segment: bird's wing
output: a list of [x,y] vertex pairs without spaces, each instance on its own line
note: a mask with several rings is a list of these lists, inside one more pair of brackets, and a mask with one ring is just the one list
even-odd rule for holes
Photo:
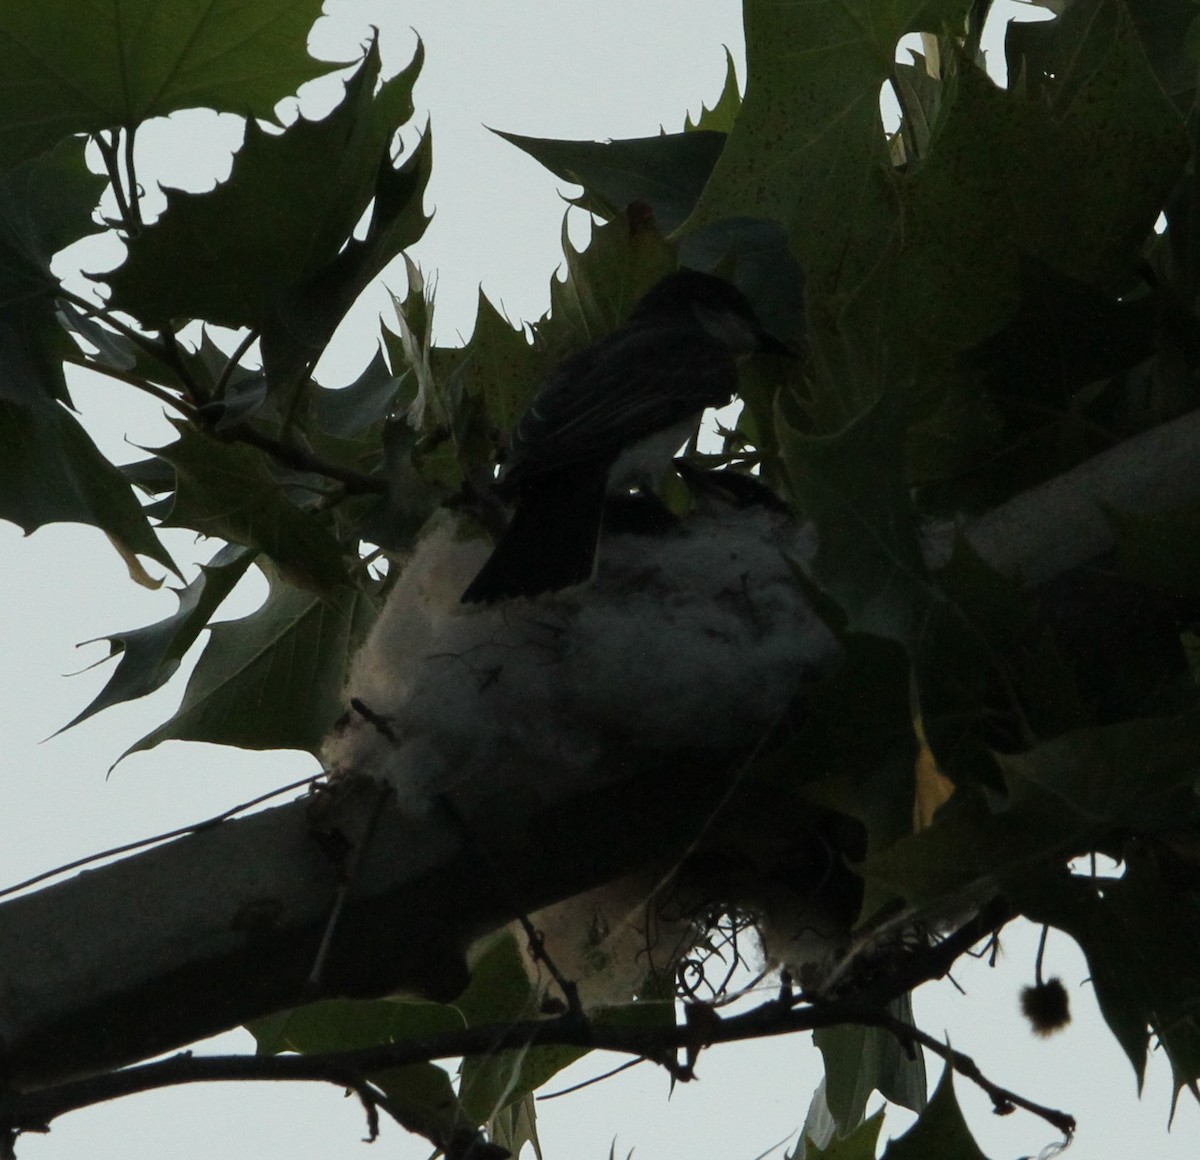
[[511,482],[574,463],[612,458],[632,442],[666,428],[707,407],[727,403],[737,387],[736,363],[727,348],[693,326],[625,327],[594,346],[566,360],[555,369],[517,427],[504,477]]

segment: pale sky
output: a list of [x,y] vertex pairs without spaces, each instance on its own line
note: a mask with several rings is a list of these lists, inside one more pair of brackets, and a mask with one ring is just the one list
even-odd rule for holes
[[[418,126],[430,115],[434,130],[433,224],[412,255],[437,281],[435,332],[444,343],[470,332],[479,283],[513,320],[536,318],[548,305],[548,282],[560,259],[561,183],[483,125],[535,136],[605,139],[674,130],[721,91],[727,46],[741,66],[740,6],[733,0],[613,0],[602,6],[532,0],[450,4],[419,0],[330,0],[319,33],[323,56],[349,58],[377,26],[387,72],[407,64],[419,31],[428,56],[416,93]],[[0,807],[10,820],[8,841],[0,849],[0,883],[15,881],[75,857],[200,819],[316,769],[303,754],[253,754],[174,742],[130,758],[106,778],[108,767],[126,747],[168,716],[183,690],[183,674],[153,697],[105,712],[64,736],[50,737],[105,683],[108,667],[65,677],[103,658],[106,646],[77,643],[152,622],[174,611],[174,597],[137,588],[98,531],[59,525],[24,539],[14,526],[0,523],[0,597],[10,622],[0,648],[0,733],[6,740]],[[1051,937],[1046,969],[1064,976],[1076,1022],[1053,1041],[1035,1040],[1017,1013],[1017,989],[1031,977],[1037,933],[1026,929],[1008,936],[1001,968],[970,961],[955,974],[967,997],[943,983],[918,995],[918,1021],[973,1056],[990,1078],[1040,1102],[1074,1112],[1080,1123],[1073,1160],[1106,1160],[1128,1152],[1191,1160],[1200,1138],[1200,1113],[1185,1095],[1169,1137],[1170,1074],[1165,1059],[1152,1057],[1146,1094],[1139,1103],[1132,1072],[1095,1010],[1082,959],[1063,936]],[[585,1091],[541,1105],[541,1136],[547,1160],[602,1160],[614,1139],[616,1156],[749,1160],[795,1138],[821,1073],[819,1056],[806,1037],[710,1050],[699,1063],[700,1082],[675,1088],[648,1064]],[[142,1095],[63,1118],[48,1136],[22,1138],[21,1160],[125,1160],[164,1153],[180,1159],[356,1156],[365,1125],[358,1103],[331,1088],[299,1085],[207,1085]],[[201,188],[225,172],[236,125],[229,119],[182,114],[143,138],[142,177]],[[121,460],[169,438],[160,407],[111,382],[75,377],[71,387],[103,449]],[[992,1158],[1035,1155],[1057,1138],[1048,1125],[1020,1112],[998,1119],[981,1093],[960,1078],[957,1092],[981,1147]],[[390,307],[378,288],[354,311],[321,368],[326,382],[349,381],[373,353],[376,315]],[[371,1155],[416,1160],[429,1148],[387,1121]],[[554,1089],[602,1073],[620,1060],[589,1057],[550,1085]],[[168,545],[178,561],[207,558],[212,549],[168,532]],[[249,1036],[235,1031],[204,1049],[249,1050]],[[883,1136],[898,1134],[912,1118],[889,1108]],[[383,279],[402,293],[402,268]],[[230,614],[246,612],[256,598],[248,593]]]

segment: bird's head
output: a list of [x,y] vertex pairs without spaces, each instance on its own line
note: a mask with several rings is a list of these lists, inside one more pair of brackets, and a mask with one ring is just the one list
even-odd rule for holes
[[630,321],[634,323],[684,319],[698,324],[709,334],[736,354],[771,353],[794,356],[795,351],[763,328],[746,296],[729,282],[717,276],[685,267],[661,279],[641,298],[631,313]]

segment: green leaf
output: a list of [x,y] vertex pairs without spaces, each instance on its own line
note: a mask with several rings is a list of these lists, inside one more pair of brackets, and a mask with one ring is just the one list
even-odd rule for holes
[[[461,1070],[460,1095],[464,1109],[480,1123],[516,1106],[558,1072],[589,1053],[588,1049],[561,1045],[548,1045],[465,1059]],[[538,1017],[538,990],[532,986],[514,935],[506,929],[487,941],[472,965],[471,983],[454,1004],[469,1026],[506,1023]],[[675,1025],[674,1004],[670,1001],[646,1001],[592,1012],[590,1017],[600,1024],[662,1028]],[[523,1113],[514,1111],[513,1116],[519,1118]]]
[[338,257],[381,182],[381,170],[390,170],[389,146],[396,129],[412,115],[412,90],[423,56],[420,48],[409,67],[375,91],[381,63],[374,41],[348,83],[342,102],[321,121],[298,120],[281,134],[269,134],[254,121],[247,122],[246,137],[228,181],[201,195],[168,190],[167,208],[157,222],[130,240],[127,261],[107,278],[113,289],[112,305],[150,324],[197,317],[229,327],[261,326],[278,304]]
[[1190,786],[1200,772],[1200,730],[1194,720],[1146,719],[1075,731],[1041,744],[1022,754],[995,755],[1008,789],[1007,797],[990,799],[963,785],[927,828],[868,855],[860,868],[864,876],[904,897],[914,906],[943,909],[949,899],[995,892],[1010,878],[1090,849],[1126,828],[1156,832],[1184,824],[1200,813]]
[[[279,295],[263,328],[262,345],[265,371],[272,389],[281,392],[300,384],[320,356],[335,329],[360,293],[399,253],[419,240],[431,219],[424,211],[423,198],[432,167],[432,136],[428,125],[410,157],[397,168],[386,158],[379,168],[372,214],[365,239],[350,238],[332,261],[312,273],[302,284]],[[414,73],[419,64],[419,57],[409,69]]]
[[332,595],[346,582],[347,572],[340,545],[315,516],[297,507],[283,493],[264,454],[255,448],[214,439],[183,423],[177,424],[181,439],[154,452],[175,469],[177,482],[174,502],[163,524],[191,529],[205,536],[231,541],[259,550],[270,558],[288,581],[323,595]]
[[[842,1135],[853,1132],[863,1125],[867,1102],[872,1092],[877,1090],[890,1101],[920,1112],[926,1104],[926,1080],[923,1056],[919,1051],[912,1057],[894,1035],[880,1028],[849,1025],[843,1025],[816,1030],[813,1038],[823,1057],[826,1082],[825,1093],[827,1105]],[[912,1022],[911,998],[906,996],[887,1007],[892,1014],[906,1022]]]
[[1125,845],[1125,875],[1120,879],[1038,872],[1013,881],[1008,891],[1013,901],[1031,921],[1053,925],[1074,937],[1088,960],[1090,978],[1103,1016],[1130,1060],[1141,1089],[1151,1029],[1158,1038],[1171,1063],[1177,1093],[1185,1084],[1195,1090],[1200,1074],[1200,968],[1195,952],[1195,932],[1200,922],[1200,896],[1195,889],[1182,889],[1165,875],[1167,863],[1156,841],[1132,840]]
[[[472,963],[471,979],[467,988],[454,1004],[468,1026],[500,1024],[537,1017],[537,993],[526,972],[516,939],[511,931],[504,930],[486,942]],[[459,1097],[469,1117],[477,1123],[483,1123],[533,1088],[520,1078],[527,1063],[542,1075],[549,1074],[583,1054],[579,1049],[550,1047],[509,1051],[464,1059],[460,1074]],[[548,1062],[561,1056],[564,1061],[556,1067]]]
[[408,1041],[463,1030],[464,1022],[455,1008],[442,1004],[389,998],[374,1001],[340,999],[320,1001],[251,1023],[247,1027],[256,1038],[258,1054],[277,1054],[288,1051],[309,1054],[345,1051]]
[[811,572],[822,589],[834,598],[847,616],[850,629],[906,642],[912,639],[929,592],[911,498],[905,480],[902,436],[894,405],[885,398],[832,436],[810,436],[791,429],[782,413],[776,417],[776,432],[794,494],[804,514],[818,525],[819,549],[811,564]]
[[341,710],[347,664],[375,619],[375,608],[366,596],[353,589],[343,589],[335,598],[327,600],[281,582],[277,577],[269,574],[270,588],[266,603],[251,616],[216,624],[185,691],[181,705],[171,719],[139,741],[121,756],[145,750],[171,739],[200,741],[252,749],[300,749],[316,754]]
[[[463,1022],[454,1008],[439,1004],[389,999],[376,1001],[334,1000],[319,1002],[263,1019],[248,1026],[258,1043],[258,1054],[276,1054],[287,1050],[307,1054],[344,1051],[399,1043],[462,1030]],[[449,1076],[443,1068],[424,1062],[373,1073],[370,1077],[386,1094],[407,1128],[439,1142],[446,1142],[465,1125]]]
[[[1012,188],[1018,177],[1014,170],[1022,164],[1019,111],[1009,94],[997,88],[984,71],[959,58],[951,78],[939,85],[938,114],[926,157],[915,171],[897,184],[904,208],[904,244],[891,261],[882,264],[873,292],[892,299],[882,306],[890,344],[913,345],[913,340],[964,351],[1003,326],[1017,308],[1019,266],[1013,234],[1001,225],[1014,216]],[[898,355],[887,355],[892,365],[903,365]]]
[[1183,47],[1200,26],[1200,15],[1193,0],[1126,0],[1126,7],[1136,28],[1138,37],[1149,64],[1165,92],[1173,98],[1182,112],[1190,109],[1197,82],[1195,63]]
[[888,1143],[880,1160],[987,1160],[967,1128],[955,1095],[952,1070],[946,1067],[930,1102],[913,1126],[902,1136]]
[[1200,504],[1159,513],[1130,515],[1114,511],[1107,512],[1117,538],[1118,566],[1122,573],[1177,598],[1194,599],[1200,595],[1200,518]]
[[996,756],[1005,776],[1013,808],[1031,814],[1034,810],[1058,813],[1065,827],[1079,832],[1110,827],[1154,829],[1177,824],[1182,820],[1174,803],[1178,789],[1188,791],[1200,773],[1200,722],[1194,717],[1177,719],[1140,719],[1075,731],[1042,743],[1026,753]]
[[687,131],[712,131],[727,134],[732,128],[741,107],[741,98],[735,64],[731,53],[726,47],[726,76],[722,91],[713,107],[702,106],[701,114],[694,123],[688,114],[685,125]]
[[116,669],[100,693],[64,729],[70,728],[105,708],[146,695],[163,686],[178,669],[182,657],[208,623],[216,609],[237,583],[253,560],[253,553],[242,547],[227,546],[201,568],[200,575],[184,588],[176,591],[180,606],[170,617],[149,626],[108,636],[112,655],[121,654]]
[[276,103],[305,82],[341,66],[315,61],[307,54],[307,33],[322,10],[321,0],[214,0],[200,5],[190,0],[91,0],[84,13],[76,0],[15,0],[0,7],[0,73],[5,79],[5,99],[0,115],[0,169],[39,154],[66,136],[128,126],[184,108],[204,107],[272,120]]
[[633,202],[648,205],[662,234],[672,233],[690,214],[724,147],[725,133],[701,130],[606,142],[533,138],[495,130],[498,135],[529,154],[563,180],[584,187],[584,197],[577,203],[609,220],[623,214]]
[[[134,557],[141,554],[178,573],[177,568],[155,534],[122,473],[103,456],[76,419],[57,402],[49,401],[29,406],[0,399],[0,518],[11,520],[28,533],[48,523],[75,522],[99,527],[121,553],[135,578],[150,583]],[[31,333],[14,334],[7,324],[0,322],[0,355],[10,376],[22,373],[39,352],[30,352]],[[40,371],[28,370],[29,394],[33,394]]]
[[51,260],[58,251],[99,229],[92,217],[106,184],[105,179],[90,172],[85,161],[85,142],[79,138],[63,141],[47,153],[0,176],[0,304],[24,300],[35,294],[44,294],[47,312],[51,307],[52,290],[58,286],[50,270]]
[[866,1119],[848,1134],[835,1136],[824,1149],[809,1140],[803,1141],[804,1151],[794,1153],[798,1160],[875,1160],[878,1138],[883,1124],[884,1110],[880,1109],[877,1113]]
[[355,382],[340,389],[317,389],[312,398],[312,412],[315,425],[322,432],[339,439],[353,440],[380,429],[395,407],[399,390],[399,377],[390,371],[381,348],[377,348],[374,357]]
[[[890,190],[889,161],[879,110],[879,93],[893,66],[896,42],[908,31],[960,29],[969,6],[967,0],[911,0],[882,7],[873,0],[827,0],[801,5],[781,5],[765,0],[748,0],[744,7],[748,75],[753,78],[721,158],[685,231],[728,217],[748,216],[782,222],[814,286],[822,293],[850,290],[864,279],[890,243],[897,226],[894,196]],[[801,60],[803,83],[797,81]]]
[[[565,218],[563,235],[566,275],[563,280],[553,279],[550,286],[551,306],[549,316],[535,327],[536,345],[555,360],[581,347],[594,343],[625,321],[635,302],[656,282],[676,267],[672,249],[663,239],[655,224],[637,215],[625,215],[593,228],[589,243],[584,250],[576,250],[567,238]],[[530,383],[530,397],[538,385]]]
[[514,328],[496,309],[480,288],[474,331],[467,347],[467,360],[457,375],[463,391],[469,395],[481,397],[489,422],[507,439],[530,401],[531,391],[536,389],[547,370],[546,361],[528,341],[523,330]]
[[[1021,244],[1066,272],[1092,281],[1120,272],[1139,252],[1189,154],[1183,118],[1163,90],[1148,60],[1129,8],[1122,0],[1100,0],[1090,4],[1073,4],[1053,22],[1011,25],[1007,40],[1010,76],[1022,78],[1026,92],[1012,99],[1028,109],[1044,110],[1037,118],[1024,118],[1024,133],[1018,143],[1020,163],[1014,165],[1011,195],[1020,212]],[[1052,199],[1035,192],[1049,187],[1057,192]]]

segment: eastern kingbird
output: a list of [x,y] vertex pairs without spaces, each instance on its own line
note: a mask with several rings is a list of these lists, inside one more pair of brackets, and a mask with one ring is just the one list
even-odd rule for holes
[[613,333],[563,361],[552,372],[516,427],[495,489],[514,503],[513,519],[484,566],[462,595],[462,603],[485,602],[558,590],[586,581],[592,577],[606,496],[650,489],[695,429],[705,408],[727,404],[737,388],[737,356],[755,352],[793,353],[785,345],[765,332],[743,294],[729,283],[712,275],[684,268],[662,279],[636,304],[627,322]]

